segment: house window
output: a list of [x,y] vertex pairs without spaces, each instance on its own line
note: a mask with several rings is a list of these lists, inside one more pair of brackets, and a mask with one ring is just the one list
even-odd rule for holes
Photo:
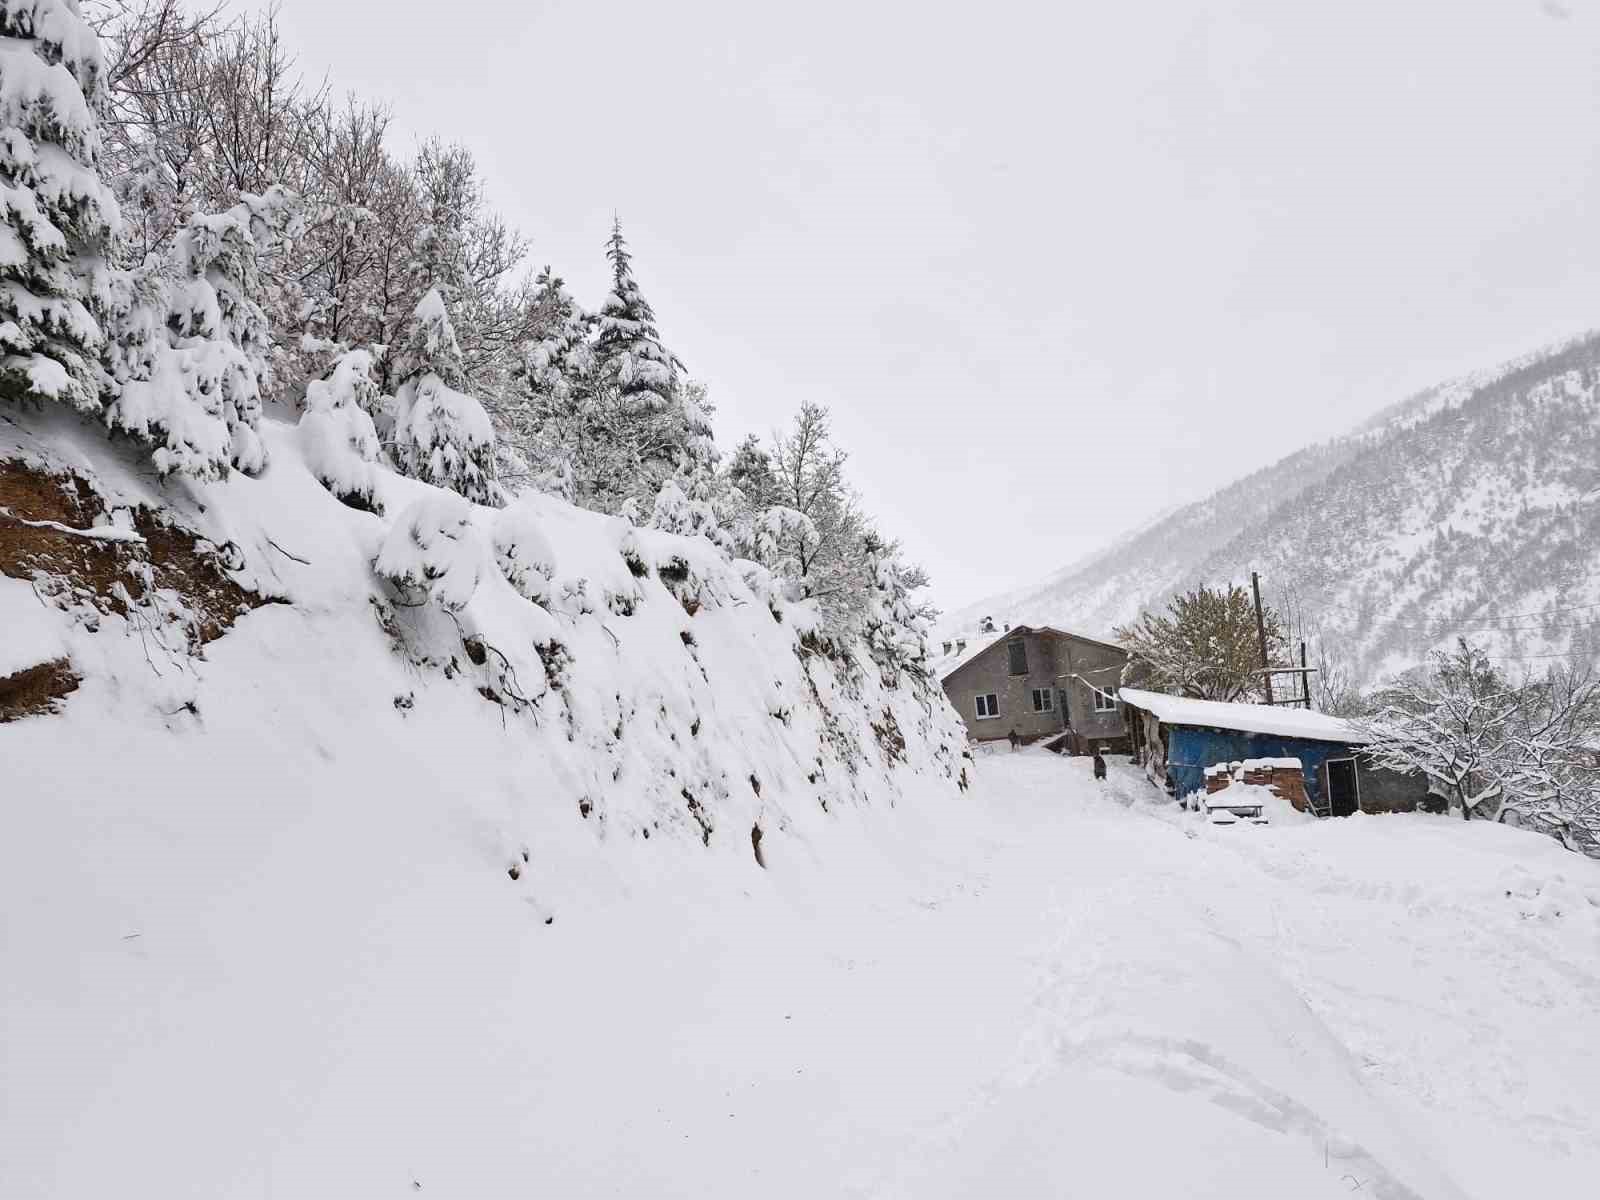
[[1116,697],[1112,694],[1097,688],[1093,690],[1094,700],[1094,712],[1099,713],[1116,712]]
[[976,714],[978,719],[990,719],[998,716],[997,694],[980,694],[976,698]]
[[1053,712],[1053,688],[1034,688],[1032,692],[1033,712]]
[[1029,669],[1025,642],[1019,639],[1008,643],[1009,665],[1009,675],[1026,675]]

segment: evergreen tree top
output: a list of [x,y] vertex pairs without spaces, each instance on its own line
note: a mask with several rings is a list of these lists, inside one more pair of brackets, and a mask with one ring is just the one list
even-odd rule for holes
[[465,375],[460,348],[444,299],[437,288],[431,288],[422,297],[413,313],[410,328],[396,366],[397,376],[403,384],[425,374],[435,374],[448,388],[457,389],[464,387]]

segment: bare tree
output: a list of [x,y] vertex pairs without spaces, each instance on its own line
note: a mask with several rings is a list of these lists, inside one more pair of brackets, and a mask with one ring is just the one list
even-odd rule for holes
[[[1135,624],[1117,629],[1114,635],[1131,656],[1123,682],[1201,699],[1233,701],[1256,697],[1263,689],[1259,641],[1252,598],[1241,586],[1229,585],[1225,590],[1202,586],[1170,600],[1167,614],[1144,612]],[[1270,656],[1279,657],[1286,651],[1280,613],[1270,608],[1263,611]]]
[[810,528],[798,524],[781,540],[779,572],[795,581],[801,596],[816,600],[831,629],[842,629],[863,616],[870,579],[863,547],[869,528],[858,497],[845,476],[848,454],[833,442],[829,412],[825,406],[806,401],[788,433],[775,435],[771,466],[776,503],[806,516]]

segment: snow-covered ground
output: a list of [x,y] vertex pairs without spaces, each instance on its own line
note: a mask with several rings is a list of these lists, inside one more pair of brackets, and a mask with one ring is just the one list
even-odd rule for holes
[[[30,838],[0,845],[4,923],[1,1195],[34,1197],[731,1196],[988,1197],[1572,1197],[1593,1195],[1600,1151],[1600,867],[1530,833],[1421,815],[1213,828],[1166,805],[1126,766],[1097,786],[1086,763],[1032,752],[979,757],[977,787],[837,811],[803,841],[780,842],[766,869],[684,839],[598,843],[574,813],[571,837],[536,847],[523,881],[485,867],[502,849],[476,806],[442,788],[329,789],[346,764],[330,745],[304,747],[306,788],[289,795],[216,772],[213,789],[160,806],[123,804],[111,768],[148,730],[63,769],[29,809]],[[396,762],[415,769],[417,750],[396,743]]]

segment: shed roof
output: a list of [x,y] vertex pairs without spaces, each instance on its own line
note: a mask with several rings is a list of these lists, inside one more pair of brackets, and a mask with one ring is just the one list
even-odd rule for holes
[[1255,704],[1217,702],[1180,697],[1122,687],[1117,695],[1124,704],[1152,713],[1162,723],[1351,744],[1363,744],[1368,740],[1354,725],[1345,719],[1303,709]]

